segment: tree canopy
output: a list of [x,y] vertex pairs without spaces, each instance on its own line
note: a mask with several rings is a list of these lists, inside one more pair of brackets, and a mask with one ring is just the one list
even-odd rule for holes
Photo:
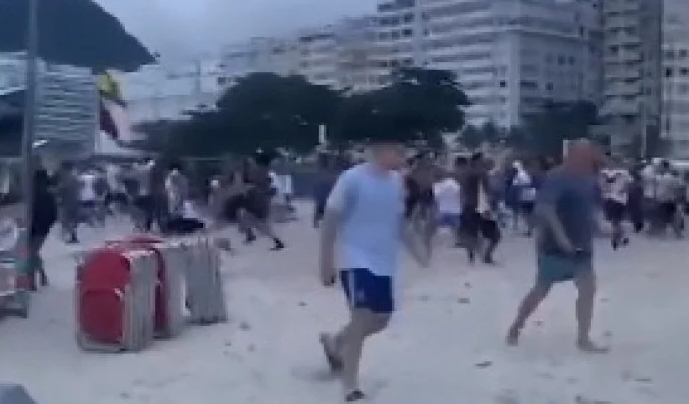
[[[421,140],[431,143],[439,142],[441,133],[460,130],[464,123],[464,109],[469,103],[454,74],[450,72],[412,68],[394,71],[390,85],[368,92],[338,91],[328,87],[313,84],[300,76],[281,76],[270,73],[253,73],[240,80],[220,97],[214,110],[195,114],[188,121],[176,123],[172,128],[165,122],[165,133],[172,137],[168,144],[174,153],[204,156],[224,154],[229,152],[242,154],[249,153],[259,148],[285,148],[300,152],[312,150],[319,142],[319,126],[324,125],[328,128],[328,140],[334,144],[364,141],[368,139],[382,139],[409,142]],[[152,122],[140,128],[151,136],[162,136],[161,130]]]
[[510,132],[507,140],[513,144],[521,147],[539,155],[548,156],[559,156],[563,149],[563,141],[590,137],[590,127],[598,122],[597,108],[593,103],[586,101],[576,101],[574,102],[549,102],[544,105],[541,112],[525,116],[525,125],[521,128],[514,129]]

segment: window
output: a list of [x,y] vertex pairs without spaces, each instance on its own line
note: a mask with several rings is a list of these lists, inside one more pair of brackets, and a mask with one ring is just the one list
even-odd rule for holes
[[554,84],[551,82],[547,83],[546,84],[546,90],[549,91],[553,91],[554,89]]
[[409,28],[402,30],[402,36],[406,38],[414,36],[413,35],[413,30]]
[[413,21],[414,19],[414,14],[412,13],[408,13],[404,15],[403,20],[405,23],[409,23]]
[[520,83],[520,88],[524,89],[533,90],[537,90],[538,88],[538,83],[533,81],[521,80]]

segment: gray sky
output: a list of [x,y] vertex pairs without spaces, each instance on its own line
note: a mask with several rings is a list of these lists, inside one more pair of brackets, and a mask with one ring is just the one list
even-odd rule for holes
[[303,26],[316,26],[334,21],[339,17],[347,15],[356,15],[373,11],[377,0],[95,0],[105,9],[119,18],[130,33],[134,34],[150,49],[155,52],[160,52],[164,59],[175,59],[213,50],[225,43],[237,42],[252,36],[278,34]]

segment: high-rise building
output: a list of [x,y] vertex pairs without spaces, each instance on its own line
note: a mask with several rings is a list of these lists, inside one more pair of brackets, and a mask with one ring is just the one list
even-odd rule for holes
[[669,156],[676,159],[689,159],[689,28],[686,24],[689,19],[689,4],[681,0],[665,0],[663,26],[663,70],[662,74],[663,88],[663,95],[661,128],[661,137],[666,140],[669,145]]
[[604,123],[603,129],[610,138],[611,148],[614,153],[627,154],[639,145],[643,154],[651,153],[652,142],[659,137],[662,92],[661,49],[662,25],[662,0],[602,0],[605,52],[603,57],[604,77],[604,102],[600,112]]
[[123,97],[127,103],[127,112],[130,121],[134,124],[149,121],[187,119],[192,112],[212,109],[222,89],[223,75],[219,59],[211,56],[205,56],[190,60],[171,63],[144,66],[136,72],[116,75],[121,87]]
[[228,46],[223,51],[222,63],[224,68],[227,85],[233,85],[240,78],[254,72],[269,72],[281,75],[302,75],[315,84],[326,85],[336,88],[368,89],[377,84],[369,79],[370,57],[373,49],[372,45],[375,38],[373,34],[374,19],[370,17],[343,19],[337,23],[316,28],[302,29],[284,38],[254,38],[247,42]]
[[[558,2],[553,0],[394,0],[381,3],[378,8],[378,45],[381,64],[388,71],[399,66],[416,66],[455,71],[473,105],[467,111],[467,119],[473,123],[492,122],[504,127],[519,125],[525,116],[536,112],[549,101],[597,100],[600,82],[598,71],[590,67],[596,64],[596,56],[589,45],[596,32],[597,19],[585,1]],[[379,81],[385,83],[384,75]]]
[[537,111],[548,101],[600,100],[600,49],[592,51],[590,43],[600,34],[599,15],[590,0],[572,0],[562,3],[555,0],[387,0],[380,2],[375,16],[351,19],[319,29],[301,31],[288,38],[263,38],[226,48],[223,60],[229,85],[247,73],[261,71],[283,74],[302,74],[314,83],[355,90],[368,90],[389,84],[391,71],[398,67],[413,66],[455,71],[473,105],[467,111],[468,121],[478,124],[490,121],[507,128],[522,123],[524,116]]

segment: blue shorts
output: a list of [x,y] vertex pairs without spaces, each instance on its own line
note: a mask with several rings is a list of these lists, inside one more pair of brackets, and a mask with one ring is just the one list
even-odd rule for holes
[[578,276],[583,272],[593,270],[591,254],[577,257],[567,257],[543,253],[537,254],[537,282],[546,285],[551,285],[555,283],[572,280]]
[[353,309],[368,309],[375,313],[384,314],[388,314],[394,312],[394,298],[392,278],[387,276],[377,276],[367,269],[358,268],[339,271],[340,275],[341,283],[349,305]]

